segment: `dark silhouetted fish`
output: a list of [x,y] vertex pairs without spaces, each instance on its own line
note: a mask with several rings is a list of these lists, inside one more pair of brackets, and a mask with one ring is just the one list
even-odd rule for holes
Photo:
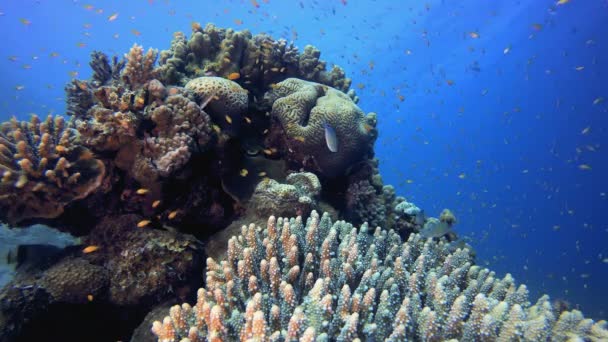
[[20,245],[13,249],[10,249],[6,258],[7,264],[12,265],[17,269],[27,266],[37,266],[45,263],[52,259],[64,251],[64,249],[53,245],[37,244],[29,244],[25,245]]

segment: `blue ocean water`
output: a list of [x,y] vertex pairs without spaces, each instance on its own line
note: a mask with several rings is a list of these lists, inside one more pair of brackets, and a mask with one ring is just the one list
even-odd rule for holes
[[478,0],[450,1],[262,0],[210,1],[144,0],[122,1],[4,0],[0,2],[1,53],[0,58],[0,120],[15,116],[24,119],[30,114],[64,113],[65,109],[64,86],[73,76],[82,79],[90,77],[89,55],[94,49],[121,56],[135,43],[159,49],[168,49],[174,30],[189,33],[192,22],[263,32],[292,41],[301,48],[310,43],[321,49],[323,60],[343,66],[360,98],[361,109],[378,113],[380,135],[375,147],[384,181],[434,217],[444,208],[450,208],[459,218],[455,230],[475,247],[478,262],[495,270],[500,277],[509,272],[520,282],[526,283],[534,298],[545,292],[581,308],[587,317],[608,319],[608,222],[603,215],[608,211],[608,163],[605,147],[608,143],[608,36],[604,25],[608,20],[607,0],[482,1]]

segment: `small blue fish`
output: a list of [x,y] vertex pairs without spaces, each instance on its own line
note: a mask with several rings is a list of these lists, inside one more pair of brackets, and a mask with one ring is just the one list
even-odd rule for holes
[[331,152],[338,152],[338,139],[335,131],[329,124],[325,123],[323,124],[324,128],[326,144],[328,148]]

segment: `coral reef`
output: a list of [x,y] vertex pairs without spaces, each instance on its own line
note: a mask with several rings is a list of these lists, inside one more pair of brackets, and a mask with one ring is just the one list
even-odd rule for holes
[[142,46],[134,44],[127,55],[125,57],[127,61],[121,76],[123,81],[133,89],[143,85],[147,82],[154,78],[154,68],[158,55],[158,51],[149,48],[144,56],[144,51]]
[[193,236],[162,230],[137,228],[141,218],[135,215],[126,215],[117,217],[103,219],[86,239],[87,244],[99,247],[98,251],[87,255],[91,262],[103,266],[109,273],[108,301],[114,305],[140,305],[144,303],[157,303],[168,298],[173,291],[181,291],[180,287],[187,291],[192,282],[196,283],[197,275],[203,270],[199,264],[202,260],[202,246]]
[[422,210],[413,203],[409,202],[405,198],[400,198],[393,207],[393,229],[398,232],[403,237],[407,237],[411,233],[419,231],[423,228],[426,218],[423,210]]
[[199,103],[205,103],[208,110],[214,121],[219,124],[224,128],[235,128],[236,131],[243,120],[248,108],[248,92],[237,83],[227,79],[219,77],[198,77],[188,82],[185,86],[186,89],[194,92],[198,99]]
[[53,312],[66,315],[77,305],[93,304],[102,306],[99,310],[118,310],[127,315],[131,312],[135,317],[160,302],[177,298],[184,300],[192,296],[195,289],[201,284],[203,267],[203,246],[198,240],[191,236],[168,230],[139,228],[140,217],[133,214],[105,218],[95,226],[90,234],[84,239],[89,247],[79,246],[69,247],[52,259],[21,272],[0,291],[0,322],[7,322],[7,326],[0,325],[0,340],[14,336],[28,323]]
[[105,165],[99,160],[94,158],[91,152],[79,144],[79,137],[76,131],[68,127],[62,117],[49,116],[43,121],[33,115],[30,122],[18,122],[15,118],[2,124],[0,132],[0,220],[12,224],[17,224],[22,221],[35,218],[55,218],[63,212],[65,206],[74,201],[86,197],[100,185],[105,173]]
[[[375,114],[371,113],[366,116],[347,95],[335,89],[320,84],[293,78],[290,78],[277,84],[265,95],[265,99],[272,104],[272,115],[279,123],[283,131],[284,145],[282,146],[288,159],[310,170],[317,172],[326,177],[334,177],[343,174],[349,166],[358,161],[373,154],[372,149],[377,133],[375,128],[376,122]],[[329,126],[335,131],[335,135],[339,145],[337,152],[333,152],[328,148],[326,140],[325,126]]]
[[65,91],[67,95],[66,104],[66,114],[70,116],[77,116],[84,115],[94,104],[94,100],[93,95],[86,81],[80,81],[75,79],[68,83],[65,87]]
[[147,108],[147,117],[156,125],[150,136],[145,139],[142,153],[140,157],[143,163],[147,162],[149,168],[153,168],[160,176],[166,177],[186,164],[194,151],[199,152],[203,150],[211,138],[211,120],[204,110],[188,98],[178,94],[167,97],[163,104],[158,106],[152,105]]
[[125,59],[119,60],[117,56],[112,56],[112,63],[110,63],[107,55],[99,51],[93,51],[91,54],[91,61],[88,63],[93,71],[92,80],[92,85],[98,87],[104,85],[110,81],[118,82],[119,80],[120,74],[126,63]]
[[74,126],[80,134],[83,144],[96,151],[116,151],[134,140],[136,136],[136,130],[138,119],[132,112],[115,112],[111,109],[104,108],[97,105],[87,111],[86,117],[76,117],[73,121]]
[[104,293],[107,289],[109,279],[107,270],[100,266],[94,265],[82,258],[67,258],[54,265],[43,273],[41,277],[37,282],[38,286],[44,288],[50,295],[50,303],[72,303],[81,304],[86,303]]
[[186,304],[173,306],[163,321],[154,322],[151,329],[160,341],[178,341],[186,337],[188,341],[241,340],[282,341],[298,339],[309,341],[401,340],[430,341],[457,339],[465,341],[518,340],[530,341],[599,340],[608,338],[605,322],[585,319],[579,311],[566,311],[557,316],[546,295],[531,306],[526,285],[517,286],[510,274],[499,280],[492,271],[473,265],[468,249],[451,252],[444,241],[425,240],[415,233],[404,244],[396,233],[378,228],[372,233],[365,224],[358,230],[344,221],[332,223],[327,215],[320,217],[314,211],[304,226],[301,217],[293,219],[269,218],[266,230],[255,226],[243,226],[241,234],[228,242],[227,260],[220,262],[208,258],[206,288],[199,289],[197,303],[193,306]]
[[[159,66],[156,70],[157,77],[164,83],[183,85],[193,78],[212,75],[236,80],[255,96],[260,97],[272,84],[290,77],[296,77],[324,84],[348,92],[352,81],[345,77],[344,71],[336,65],[330,71],[326,71],[326,62],[320,60],[320,51],[312,46],[306,46],[303,53],[299,53],[297,48],[283,39],[275,40],[267,34],[252,35],[248,30],[241,31],[219,28],[209,23],[204,28],[196,22],[192,26],[192,33],[189,39],[181,32],[175,34],[170,49],[160,52]],[[354,91],[348,94],[355,99]]]
[[[74,125],[81,135],[84,144],[97,151],[123,151],[117,156],[116,164],[123,169],[128,170],[135,179],[142,183],[153,181],[159,177],[166,177],[186,164],[193,153],[203,151],[211,139],[211,120],[205,111],[192,100],[184,91],[177,90],[167,97],[167,89],[157,80],[153,79],[146,83],[145,90],[150,101],[148,105],[133,109],[131,105],[123,106],[125,97],[133,96],[131,92],[123,88],[103,87],[96,93],[101,102],[88,110],[87,115],[74,119]],[[138,137],[136,133],[146,122],[149,127],[143,138]]]
[[267,217],[273,213],[283,216],[308,215],[316,206],[321,190],[321,185],[315,174],[307,172],[302,173],[293,173],[287,176],[285,185],[269,178],[262,180],[257,186],[253,195],[249,206],[258,217]]
[[358,225],[366,222],[373,227],[392,227],[398,223],[398,216],[394,212],[397,204],[404,200],[402,197],[396,196],[394,187],[388,185],[384,185],[378,169],[379,164],[377,159],[369,159],[357,164],[349,173],[343,188],[332,190],[340,193],[344,193],[344,196],[337,199],[337,204],[341,211],[343,217],[353,224]]
[[[385,201],[384,197],[382,195],[383,192],[379,192],[370,182],[369,180],[361,180],[350,184],[347,190],[346,203],[346,207],[350,215],[348,215],[349,220],[362,223],[366,222],[373,227],[384,226],[387,215]],[[386,191],[390,191],[387,187]]]
[[[0,291],[0,340],[81,340],[102,329],[100,340],[126,340],[149,309],[194,300],[196,289],[203,285],[203,255],[208,256],[205,288],[198,291],[198,304],[172,307],[169,317],[153,324],[153,331],[163,342],[185,337],[196,340],[395,340],[505,340],[564,339],[577,336],[591,340],[605,338],[604,325],[583,318],[579,312],[552,306],[546,296],[530,306],[525,286],[516,286],[510,275],[498,280],[493,272],[473,265],[473,254],[449,229],[457,220],[449,210],[428,220],[420,208],[396,195],[394,188],[383,183],[372,150],[377,134],[375,113],[364,114],[343,70],[336,66],[328,70],[319,50],[307,45],[301,52],[287,41],[260,34],[193,24],[191,37],[176,32],[169,50],[159,52],[135,44],[124,57],[110,57],[95,50],[91,55],[92,78],[72,81],[66,86],[68,123],[59,117],[20,123],[13,119],[0,127],[0,220],[14,226],[36,220],[81,237],[82,245],[59,249],[38,268],[18,271],[16,278]],[[71,322],[72,328],[46,336],[54,322]],[[270,214],[297,219],[266,220]],[[243,223],[267,224],[267,230]],[[92,330],[91,322],[105,325]],[[320,217],[315,210],[331,212]],[[306,225],[299,216],[310,216]]]

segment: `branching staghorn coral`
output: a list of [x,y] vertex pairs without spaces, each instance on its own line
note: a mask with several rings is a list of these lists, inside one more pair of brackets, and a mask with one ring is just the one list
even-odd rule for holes
[[134,44],[126,56],[127,62],[122,74],[123,81],[133,89],[144,84],[154,78],[154,67],[159,52],[151,48],[145,54],[142,46]]
[[80,145],[79,136],[76,130],[69,128],[62,117],[49,117],[44,121],[33,115],[30,122],[18,122],[15,118],[0,125],[0,221],[16,224],[23,220],[35,218],[53,218],[59,216],[70,202],[86,197],[100,185],[105,172],[105,165],[99,160],[94,158],[91,152]]
[[530,306],[526,285],[517,286],[509,274],[498,280],[494,272],[474,265],[468,249],[451,251],[445,241],[426,240],[414,233],[404,244],[395,232],[377,229],[372,233],[365,224],[358,230],[344,221],[332,223],[327,213],[321,217],[314,211],[305,226],[300,217],[291,220],[270,217],[266,230],[250,225],[229,241],[226,261],[207,260],[206,288],[199,289],[197,304],[173,306],[163,322],[155,321],[151,329],[160,341],[218,341],[222,340],[261,341],[353,341],[357,340],[378,341],[440,341],[454,339],[470,341],[564,341],[574,338],[597,341],[608,339],[605,322],[585,319],[579,311],[565,311],[558,318],[547,296],[542,296],[535,305]]

